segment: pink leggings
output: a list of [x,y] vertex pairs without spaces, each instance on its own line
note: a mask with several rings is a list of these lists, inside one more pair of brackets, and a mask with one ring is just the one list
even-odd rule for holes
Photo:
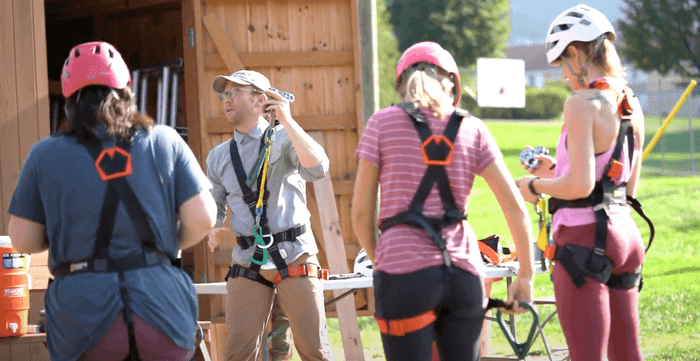
[[[638,288],[626,290],[610,289],[605,285],[587,277],[585,286],[577,289],[565,269],[559,265],[555,265],[553,273],[553,282],[559,319],[568,345],[572,361],[601,361],[606,351],[609,361],[624,360],[642,360],[639,333],[638,308]],[[632,272],[643,263],[644,249],[639,231],[635,224],[623,225],[609,225],[606,254],[612,259],[614,265],[613,274]],[[570,245],[578,245],[592,248],[594,243],[595,224],[571,227],[561,226],[554,238],[557,246]]]
[[[195,351],[181,348],[174,343],[165,335],[159,332],[146,323],[134,314],[134,329],[138,352],[141,360],[146,361],[164,361],[168,360],[189,361],[193,358]],[[123,314],[120,313],[114,323],[108,331],[105,337],[96,345],[81,357],[79,361],[122,361],[128,356],[129,348],[128,334],[127,327],[124,321]]]

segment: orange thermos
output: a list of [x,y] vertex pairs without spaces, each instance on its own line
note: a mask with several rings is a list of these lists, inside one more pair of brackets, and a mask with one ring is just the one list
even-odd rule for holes
[[18,253],[13,247],[8,236],[0,236],[0,255],[2,258],[2,266],[0,269],[0,337],[19,336],[26,334],[27,330],[29,303],[29,276],[28,272],[30,256],[25,254]]

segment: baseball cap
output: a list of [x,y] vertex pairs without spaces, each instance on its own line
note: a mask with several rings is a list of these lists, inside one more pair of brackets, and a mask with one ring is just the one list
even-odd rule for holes
[[250,85],[264,92],[271,88],[271,85],[267,77],[258,72],[250,70],[239,70],[228,76],[220,75],[215,78],[212,85],[214,91],[218,93],[224,92],[226,81],[230,81],[242,85]]

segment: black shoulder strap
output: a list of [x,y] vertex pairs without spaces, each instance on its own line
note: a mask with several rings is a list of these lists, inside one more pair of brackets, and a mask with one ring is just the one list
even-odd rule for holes
[[[429,165],[427,170],[413,198],[410,206],[410,210],[419,214],[422,213],[424,203],[427,198],[434,183],[437,182],[440,196],[443,201],[446,214],[453,214],[457,208],[446,171],[444,166]],[[409,115],[418,133],[422,143],[426,142],[432,134],[428,125],[427,121],[420,110],[416,108],[411,102],[404,102],[397,105]],[[443,134],[450,142],[454,143],[455,139],[463,118],[468,115],[467,111],[457,107],[450,118]],[[425,151],[438,158],[444,158],[450,150],[447,144],[443,143],[432,143],[425,146]]]
[[138,235],[144,246],[156,249],[155,237],[148,221],[148,216],[138,198],[125,177],[131,170],[131,144],[120,140],[113,148],[103,149],[100,145],[92,143],[84,145],[95,161],[95,165],[102,178],[108,183],[103,202],[97,233],[97,240],[94,252],[94,258],[107,258],[116,218],[117,209],[120,202],[123,204],[132,223],[136,229]]
[[[255,203],[257,200],[257,194],[251,190],[246,183],[247,177],[240,155],[238,151],[235,137],[231,139],[229,148],[231,160],[238,183],[243,194],[244,201],[248,206],[254,218],[255,218]],[[260,153],[265,146],[266,136],[267,138],[267,131],[261,138],[259,149]],[[259,178],[258,187],[260,184],[260,176]],[[263,217],[265,216],[265,212],[263,212]]]

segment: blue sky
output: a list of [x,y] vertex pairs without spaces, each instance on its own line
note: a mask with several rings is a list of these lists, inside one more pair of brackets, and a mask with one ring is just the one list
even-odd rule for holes
[[511,24],[510,45],[521,45],[529,42],[534,43],[544,43],[546,33],[551,22],[558,14],[569,8],[578,4],[582,3],[597,9],[607,16],[614,25],[617,20],[624,17],[624,15],[621,9],[625,5],[623,0],[589,0],[585,1],[567,0],[511,0]]

